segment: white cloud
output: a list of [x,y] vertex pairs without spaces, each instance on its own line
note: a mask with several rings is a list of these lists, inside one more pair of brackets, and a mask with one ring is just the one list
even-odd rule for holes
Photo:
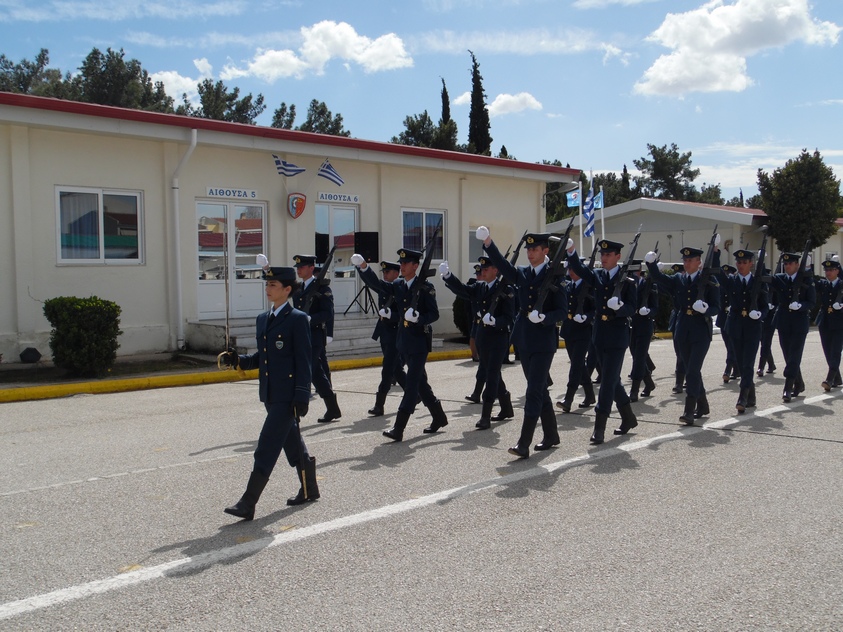
[[412,49],[432,53],[465,54],[469,49],[477,53],[489,52],[519,55],[554,54],[572,54],[604,49],[599,36],[591,30],[575,28],[549,30],[545,29],[534,29],[519,31],[487,31],[459,32],[443,30],[424,33],[409,40]]
[[581,9],[600,9],[618,5],[625,6],[632,6],[661,1],[659,0],[575,0],[572,5],[574,8]]
[[515,95],[507,94],[499,94],[488,107],[490,118],[510,114],[521,112],[525,110],[541,110],[543,106],[537,99],[527,92],[522,92]]
[[452,102],[456,105],[461,105],[459,106],[470,104],[471,100],[471,92],[467,91],[455,98]]
[[86,0],[54,0],[34,8],[29,1],[12,0],[4,2],[0,6],[0,22],[14,22],[18,21],[37,22],[62,21],[82,19],[108,21],[133,20],[143,18],[181,19],[192,18],[225,17],[242,14],[247,8],[246,0],[224,0],[216,2],[195,2],[187,0],[174,0],[170,2],[127,2],[123,0],[110,0],[97,2]]
[[673,50],[669,54],[659,57],[634,86],[634,91],[639,94],[680,96],[690,92],[743,91],[753,83],[747,72],[747,58],[769,48],[779,48],[798,40],[813,45],[833,45],[837,43],[842,28],[831,22],[821,22],[811,16],[807,0],[737,0],[733,4],[725,5],[723,0],[711,0],[698,9],[680,14],[668,14],[662,24],[648,39]]
[[212,66],[205,57],[200,59],[195,59],[193,62],[199,73],[198,77],[194,78],[184,76],[175,71],[167,71],[152,73],[150,76],[153,82],[161,81],[164,84],[167,94],[173,95],[176,101],[180,103],[181,96],[186,93],[189,100],[195,103],[198,96],[197,85],[205,79],[212,78]]
[[353,27],[344,22],[338,23],[326,20],[301,29],[301,45],[298,52],[289,49],[277,50],[259,50],[252,61],[248,62],[243,69],[228,63],[220,74],[224,80],[246,76],[255,76],[269,82],[288,77],[300,78],[310,73],[319,75],[324,74],[325,66],[333,59],[339,59],[349,64],[361,65],[366,73],[409,67],[413,66],[413,61],[406,51],[400,38],[391,33],[381,36],[374,40],[358,34]]

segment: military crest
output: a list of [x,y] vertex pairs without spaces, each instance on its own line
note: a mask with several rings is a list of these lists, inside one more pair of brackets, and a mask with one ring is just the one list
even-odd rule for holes
[[296,219],[301,216],[305,209],[306,205],[306,195],[299,193],[292,193],[288,195],[287,206],[288,211],[292,218]]

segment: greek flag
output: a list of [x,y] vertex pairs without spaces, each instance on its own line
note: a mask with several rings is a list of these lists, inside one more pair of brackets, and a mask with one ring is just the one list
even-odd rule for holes
[[591,183],[590,183],[587,197],[583,207],[583,214],[586,224],[584,234],[587,238],[594,234],[594,230],[595,214],[594,210],[595,206],[594,200],[593,187]]
[[327,179],[338,186],[342,186],[345,182],[330,163],[328,159],[326,159],[318,170],[317,175]]
[[573,191],[566,194],[567,202],[567,207],[579,207],[579,201],[580,194],[579,196],[579,191]]
[[287,177],[291,177],[297,175],[306,171],[306,169],[287,162],[281,159],[276,155],[272,155],[276,165],[276,168],[279,174]]

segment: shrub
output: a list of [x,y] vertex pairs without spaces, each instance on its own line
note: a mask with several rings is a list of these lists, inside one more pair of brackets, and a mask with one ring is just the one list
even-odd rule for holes
[[122,332],[119,327],[121,308],[115,303],[92,296],[88,298],[60,297],[47,300],[44,305],[44,313],[53,328],[50,337],[50,345],[53,361],[55,365],[68,371],[71,375],[85,377],[98,377],[104,375],[114,363],[119,345],[117,338]]

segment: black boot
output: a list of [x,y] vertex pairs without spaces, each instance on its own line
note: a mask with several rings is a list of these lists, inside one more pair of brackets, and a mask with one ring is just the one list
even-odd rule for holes
[[723,382],[725,384],[727,384],[730,380],[731,365],[728,361],[727,363],[722,376]]
[[696,410],[694,414],[694,418],[698,419],[710,414],[709,404],[708,403],[707,396],[704,392],[697,400],[697,405]]
[[339,419],[342,414],[338,405],[336,394],[332,392],[327,396],[325,398],[327,409],[324,416],[317,419],[317,423],[327,423]]
[[535,451],[541,451],[548,450],[560,444],[560,438],[558,433],[557,420],[552,404],[546,404],[542,409],[540,417],[543,433],[543,437],[542,441],[534,446]]
[[739,414],[743,414],[748,406],[747,404],[748,394],[749,389],[741,388],[739,393],[739,397],[736,403],[736,409]]
[[773,359],[772,353],[771,353],[767,355],[767,373],[775,373],[776,369],[776,366]]
[[821,384],[821,386],[825,392],[829,392],[832,387],[833,375],[833,371],[829,369],[827,376]]
[[511,397],[511,392],[505,391],[499,398],[500,412],[495,416],[490,419],[494,421],[501,421],[515,417]]
[[843,377],[842,377],[839,369],[834,371],[832,382],[832,387],[838,387],[843,385]]
[[754,385],[748,389],[746,408],[752,408],[756,407],[756,396],[755,387]]
[[493,401],[488,402],[484,401],[480,419],[478,421],[474,426],[478,429],[489,429],[491,426],[491,414],[494,403]]
[[565,413],[569,413],[571,410],[575,393],[576,393],[577,387],[575,386],[569,386],[564,397],[562,401],[557,402],[556,406],[561,409]]
[[315,457],[310,456],[304,459],[304,463],[297,466],[297,471],[301,484],[300,490],[296,496],[286,500],[288,506],[295,506],[308,502],[312,502],[320,498],[320,494],[316,478]]
[[593,433],[590,439],[590,443],[597,445],[602,444],[604,441],[605,430],[608,418],[608,414],[597,411],[596,413],[594,429]]
[[448,425],[447,417],[443,410],[440,400],[437,399],[429,408],[432,416],[432,423],[422,431],[425,433],[436,433],[439,429]]
[[235,505],[224,509],[225,513],[247,520],[253,520],[255,511],[255,507],[268,481],[268,477],[253,471],[250,476],[245,493]]
[[523,459],[529,458],[529,447],[532,442],[533,437],[538,420],[535,416],[529,417],[525,416],[522,425],[521,434],[518,442],[515,446],[508,449],[508,453]]
[[694,425],[694,417],[698,399],[690,395],[686,395],[684,410],[679,419],[687,425]]
[[481,403],[481,396],[484,384],[484,382],[480,380],[476,380],[475,385],[474,391],[470,395],[466,395],[465,399],[474,403]]
[[613,431],[615,435],[624,435],[634,428],[638,425],[637,419],[633,412],[631,404],[628,403],[619,407],[619,411],[621,418],[621,425]]
[[382,433],[385,436],[397,442],[403,441],[403,433],[405,429],[412,412],[399,410],[396,415],[394,426],[389,430]]
[[805,384],[800,371],[800,372],[794,381],[794,387],[793,396],[795,397],[799,395],[805,391]]
[[629,397],[631,402],[637,402],[639,398],[639,392],[641,385],[642,380],[633,380],[630,389]]
[[641,394],[642,397],[649,397],[656,386],[651,376],[651,374],[647,374],[644,378],[643,382],[645,387]]
[[793,384],[794,380],[791,378],[786,378],[785,384],[783,392],[782,397],[783,402],[787,403],[791,401],[793,394]]
[[368,414],[375,417],[382,416],[384,415],[384,406],[387,396],[388,392],[382,392],[378,391],[376,395],[376,400],[375,404],[372,408],[368,410]]
[[672,390],[673,393],[679,394],[684,391],[684,387],[685,373],[675,373],[675,384]]
[[583,384],[583,387],[585,398],[578,406],[580,408],[588,408],[592,406],[596,403],[596,399],[592,382],[590,380],[586,380]]

